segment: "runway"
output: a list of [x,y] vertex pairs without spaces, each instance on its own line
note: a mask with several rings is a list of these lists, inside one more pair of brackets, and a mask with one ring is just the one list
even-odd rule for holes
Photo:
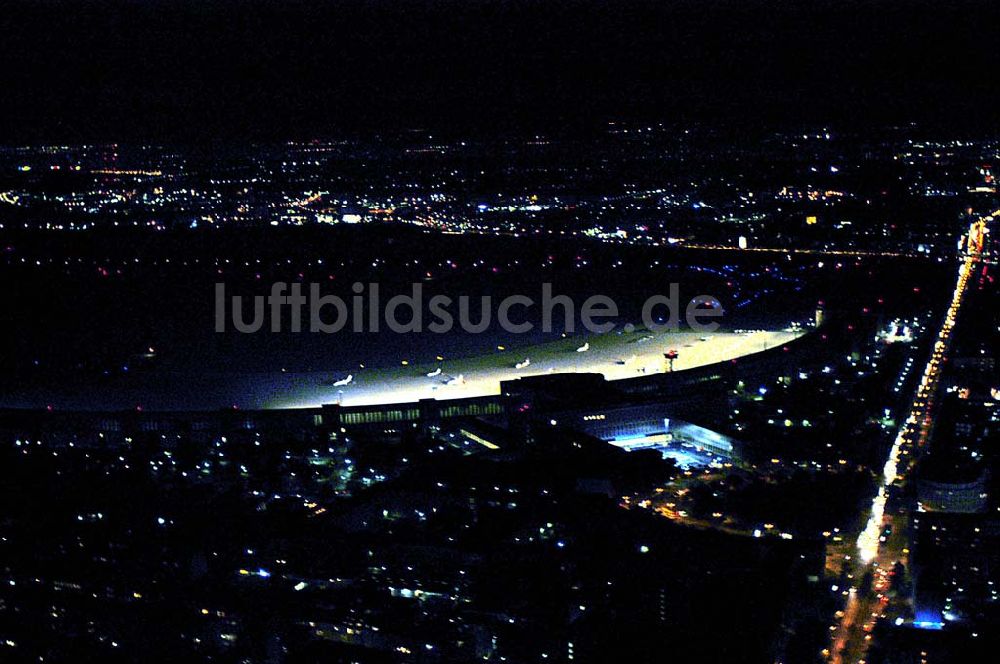
[[[441,339],[440,361],[420,361],[401,352],[395,360],[384,358],[380,367],[356,365],[329,371],[179,371],[161,370],[134,373],[111,381],[62,381],[34,385],[18,384],[0,399],[1,408],[49,408],[57,410],[106,411],[138,409],[153,411],[304,408],[336,403],[353,406],[414,402],[423,399],[446,400],[499,394],[501,381],[552,373],[602,373],[609,381],[667,372],[668,368],[664,353],[677,350],[673,368],[677,371],[729,360],[782,345],[805,334],[803,329],[703,333],[689,332],[653,333],[643,330],[585,337],[579,336],[518,347],[513,337],[504,350],[496,348],[490,353],[449,359],[447,339]],[[407,343],[398,343],[398,348],[407,349]],[[586,344],[587,351],[576,352]]]

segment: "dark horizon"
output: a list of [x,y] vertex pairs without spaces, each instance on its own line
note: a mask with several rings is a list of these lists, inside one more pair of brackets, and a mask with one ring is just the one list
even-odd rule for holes
[[829,3],[697,2],[650,3],[633,0],[612,5],[586,0],[558,2],[368,2],[292,3],[168,0],[153,2],[110,0],[94,3],[15,0],[2,19],[0,142],[174,140],[307,138],[347,131],[415,127],[496,131],[592,127],[608,120],[734,124],[738,126],[827,123],[849,128],[915,122],[949,130],[987,126],[996,120],[1000,91],[989,84],[1000,59],[989,39],[1000,12],[986,3],[870,2]]

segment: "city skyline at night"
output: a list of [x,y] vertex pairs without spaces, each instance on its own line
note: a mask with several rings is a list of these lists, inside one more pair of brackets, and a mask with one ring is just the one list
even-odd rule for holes
[[0,19],[0,281],[6,286],[0,328],[0,662],[493,663],[962,664],[990,661],[1000,623],[1000,309],[996,284],[1000,154],[997,9],[987,2],[530,0],[212,0],[11,0]]

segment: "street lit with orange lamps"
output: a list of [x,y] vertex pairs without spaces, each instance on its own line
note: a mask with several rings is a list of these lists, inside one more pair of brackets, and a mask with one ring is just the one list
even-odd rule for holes
[[[891,543],[882,534],[887,519],[886,508],[890,487],[904,479],[901,466],[901,458],[926,446],[933,422],[933,412],[943,364],[950,350],[953,330],[962,305],[968,281],[976,264],[980,261],[984,247],[983,236],[988,233],[988,225],[1000,210],[975,221],[960,244],[965,250],[950,304],[936,338],[932,351],[914,395],[909,413],[895,438],[882,472],[878,491],[872,502],[871,512],[857,542],[859,562],[866,567],[873,564],[877,567],[894,564],[908,548],[905,538],[893,537]],[[863,617],[862,608],[870,608],[868,601],[854,601],[853,592],[851,600],[837,623],[832,626],[832,648],[827,652],[831,662],[860,662],[871,639],[861,635],[873,626],[875,617]],[[875,616],[879,616],[887,603],[884,593],[878,592]]]

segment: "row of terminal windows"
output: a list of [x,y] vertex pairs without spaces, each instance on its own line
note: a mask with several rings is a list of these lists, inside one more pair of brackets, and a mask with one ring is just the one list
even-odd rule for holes
[[[140,430],[148,432],[157,431],[172,431],[183,427],[183,425],[172,421],[147,420],[140,422]],[[195,431],[205,431],[211,428],[210,422],[201,421],[195,421],[191,423],[191,429]],[[246,419],[240,424],[243,429],[252,430],[256,429],[256,422],[252,419]],[[111,422],[105,422],[105,425],[111,424],[111,427],[105,426],[105,430],[116,431],[121,430],[120,424],[116,421]]]
[[[355,425],[418,420],[420,416],[418,408],[405,409],[346,412],[341,417],[343,424]],[[502,411],[501,405],[497,402],[447,406],[441,410],[441,417],[499,415]],[[140,423],[140,430],[147,431],[173,430],[172,423],[154,420],[147,420]],[[121,431],[121,423],[116,420],[103,420],[100,424],[102,431]],[[192,430],[205,430],[209,428],[208,422],[197,421],[192,423]],[[245,429],[252,430],[257,426],[253,419],[247,419],[240,424]],[[323,423],[322,415],[314,415],[313,424],[318,426]]]
[[502,410],[500,404],[496,402],[491,402],[484,404],[475,403],[466,405],[455,405],[444,407],[441,411],[441,417],[479,416],[486,415],[500,415]]
[[[420,412],[418,408],[404,409],[344,412],[341,416],[342,423],[346,425],[375,424],[388,422],[411,421],[420,419]],[[496,402],[446,406],[440,410],[440,416],[447,418],[453,417],[472,416],[498,415],[502,413],[501,403]]]
[[389,422],[395,422],[407,420],[415,420],[419,418],[419,409],[413,408],[404,410],[374,411],[351,412],[342,414],[342,422],[349,425],[362,424],[371,424]]

